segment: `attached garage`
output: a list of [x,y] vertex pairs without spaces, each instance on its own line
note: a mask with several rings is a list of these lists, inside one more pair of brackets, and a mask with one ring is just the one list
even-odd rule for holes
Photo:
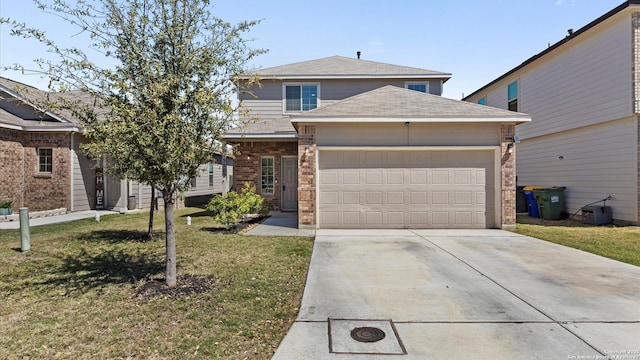
[[527,115],[454,100],[389,86],[311,111],[292,119],[299,133],[299,217],[311,218],[315,228],[507,228],[515,225],[515,149],[514,138],[515,124],[531,120]]
[[337,150],[319,150],[318,217],[320,228],[477,228],[496,227],[495,160],[496,149],[452,150],[431,149],[415,150],[360,150],[356,148]]

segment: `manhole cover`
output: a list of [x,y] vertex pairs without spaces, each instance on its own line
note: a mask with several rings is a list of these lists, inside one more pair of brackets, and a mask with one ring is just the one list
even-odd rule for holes
[[352,330],[350,334],[353,339],[359,342],[371,343],[379,341],[385,338],[385,332],[379,328],[371,327],[357,327]]

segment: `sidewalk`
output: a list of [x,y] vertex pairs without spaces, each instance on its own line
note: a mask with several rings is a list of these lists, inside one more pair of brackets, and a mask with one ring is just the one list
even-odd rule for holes
[[297,212],[288,212],[272,211],[270,213],[270,217],[253,229],[247,232],[246,235],[269,236],[292,236],[315,237],[315,230],[298,229],[298,216]]
[[[30,227],[54,224],[68,222],[88,218],[95,218],[96,214],[100,214],[100,216],[113,214],[117,214],[120,212],[107,210],[91,210],[89,211],[83,211],[45,217],[31,218],[29,222]],[[20,229],[20,220],[15,220],[13,221],[6,221],[0,222],[0,230],[5,229]]]

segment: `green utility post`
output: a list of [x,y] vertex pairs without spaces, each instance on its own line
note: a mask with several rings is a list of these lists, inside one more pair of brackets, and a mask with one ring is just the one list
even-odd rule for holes
[[30,250],[30,238],[29,219],[29,215],[28,208],[24,207],[19,209],[19,215],[21,235],[21,252],[25,252]]

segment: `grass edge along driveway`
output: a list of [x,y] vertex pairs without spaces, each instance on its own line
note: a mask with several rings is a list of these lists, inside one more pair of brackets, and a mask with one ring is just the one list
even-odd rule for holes
[[640,267],[640,226],[596,226],[588,225],[576,220],[562,221],[553,221],[537,219],[533,219],[527,216],[518,216],[518,222],[514,232],[520,234],[585,251]]

